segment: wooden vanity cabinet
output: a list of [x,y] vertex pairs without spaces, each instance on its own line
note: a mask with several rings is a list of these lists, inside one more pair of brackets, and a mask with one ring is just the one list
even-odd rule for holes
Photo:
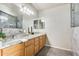
[[19,43],[21,44],[17,44],[6,48],[2,49],[2,56],[24,56],[24,43]]
[[39,43],[40,41],[40,49],[41,49],[45,46],[46,40],[46,35],[42,35],[38,38],[40,38]]
[[46,39],[45,35],[43,35],[30,39],[28,40],[30,41],[26,41],[25,44],[25,56],[31,56],[35,55],[44,47],[46,40]]
[[24,52],[25,52],[23,48],[22,50],[18,50],[14,55],[15,56],[24,56]]
[[12,46],[7,47],[2,49],[0,49],[0,56],[33,56],[37,54],[45,45],[46,41],[46,35],[43,35],[30,39],[27,41],[23,43],[16,44]]
[[43,47],[45,46],[46,42],[46,35],[42,35]]
[[34,45],[29,45],[31,46],[27,46],[25,49],[25,55],[28,56],[33,56],[34,54]]
[[43,47],[43,39],[41,35],[40,37],[40,41],[39,39],[40,44],[38,45],[40,45],[40,49],[44,48]]
[[33,39],[29,39],[29,41],[26,41],[25,44],[25,56],[33,56],[34,54],[34,37]]
[[40,49],[38,48],[40,48],[39,45],[39,37],[36,37],[35,40],[35,54],[37,54],[38,53]]

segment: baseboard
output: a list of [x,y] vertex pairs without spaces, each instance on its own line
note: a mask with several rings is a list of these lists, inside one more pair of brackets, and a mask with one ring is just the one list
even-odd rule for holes
[[48,45],[44,45],[47,46],[59,49],[68,51],[72,52],[72,50],[64,48],[62,48],[54,46]]
[[51,46],[46,44],[45,46],[47,46],[51,47]]

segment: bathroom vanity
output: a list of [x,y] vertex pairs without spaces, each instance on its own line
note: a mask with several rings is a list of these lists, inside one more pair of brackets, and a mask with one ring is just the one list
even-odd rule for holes
[[[38,35],[32,35],[28,38],[26,38],[23,40],[24,39],[21,40],[22,42],[12,45],[10,45],[6,47],[1,48],[0,51],[0,56],[33,56],[37,54],[45,45],[46,41],[46,34],[40,34]],[[27,39],[28,39],[28,40],[27,41]]]

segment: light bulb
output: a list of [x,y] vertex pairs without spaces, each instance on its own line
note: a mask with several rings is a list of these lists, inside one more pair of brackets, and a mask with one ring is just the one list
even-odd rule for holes
[[45,20],[40,20],[43,22],[45,22]]
[[28,12],[25,13],[30,16],[30,13]]

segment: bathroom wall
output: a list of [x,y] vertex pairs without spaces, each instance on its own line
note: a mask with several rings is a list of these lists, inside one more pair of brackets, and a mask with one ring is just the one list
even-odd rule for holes
[[23,18],[23,28],[26,29],[27,32],[29,26],[30,29],[32,25],[33,28],[33,19],[39,18],[38,17],[38,11],[34,8],[36,7],[34,7],[30,4],[26,4],[28,8],[29,7],[34,13],[34,15],[29,15],[31,16],[26,15],[26,17],[24,13]]
[[72,51],[72,47],[71,42],[72,44],[71,38],[72,40],[72,35],[71,22],[70,17],[71,19],[70,12],[70,4],[65,4],[57,6],[56,7],[45,10],[39,12],[39,17],[44,17],[45,19],[45,27],[44,31],[45,31],[48,37],[48,40],[47,45],[53,47],[66,50]]

